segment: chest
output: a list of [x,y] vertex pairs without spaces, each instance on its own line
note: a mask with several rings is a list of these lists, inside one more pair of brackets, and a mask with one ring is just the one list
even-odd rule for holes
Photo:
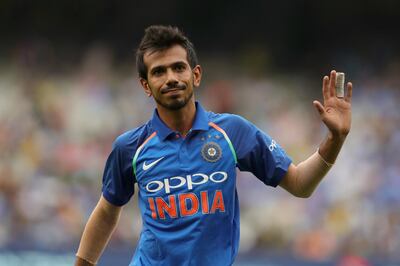
[[170,194],[174,194],[188,192],[198,192],[212,188],[215,189],[221,189],[230,183],[234,182],[235,170],[236,167],[234,157],[229,143],[220,132],[213,130],[206,131],[194,132],[185,138],[178,135],[162,140],[156,136],[143,147],[137,157],[136,164],[136,179],[141,193],[163,196]]

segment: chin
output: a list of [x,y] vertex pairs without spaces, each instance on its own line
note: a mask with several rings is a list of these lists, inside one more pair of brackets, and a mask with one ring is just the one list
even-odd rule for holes
[[191,97],[183,98],[181,97],[171,98],[166,101],[164,101],[156,100],[158,104],[169,110],[175,111],[180,109],[186,106],[191,100],[193,96],[193,94],[189,96]]
[[175,100],[169,103],[164,105],[167,109],[174,110],[178,110],[186,106],[189,101],[179,100]]

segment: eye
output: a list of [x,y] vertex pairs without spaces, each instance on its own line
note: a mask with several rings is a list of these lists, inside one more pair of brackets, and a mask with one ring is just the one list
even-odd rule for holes
[[152,71],[152,75],[157,76],[159,76],[163,74],[164,72],[165,71],[161,68],[157,68]]
[[176,66],[174,67],[176,71],[181,72],[185,70],[186,70],[186,66],[182,64],[176,64],[178,65],[174,65]]

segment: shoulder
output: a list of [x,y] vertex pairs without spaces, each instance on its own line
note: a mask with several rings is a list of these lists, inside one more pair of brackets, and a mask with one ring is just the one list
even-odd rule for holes
[[236,114],[226,113],[217,113],[209,112],[209,117],[210,121],[215,123],[218,124],[229,126],[244,126],[252,123],[248,121],[248,120],[241,116]]
[[221,113],[221,114],[209,112],[209,116],[210,122],[212,122],[216,124],[228,132],[230,132],[234,134],[239,132],[240,131],[256,130],[257,129],[255,125],[245,118],[239,115],[235,114],[225,113]]
[[242,156],[248,152],[256,147],[260,142],[260,138],[263,139],[267,135],[251,122],[240,115],[223,113],[225,114],[214,114],[210,117],[210,121],[214,123],[219,127],[225,131],[227,136],[230,140],[237,153],[238,157]]
[[146,139],[150,132],[148,124],[145,124],[127,131],[118,136],[115,140],[113,144],[113,149],[126,150],[136,150],[139,145],[140,147],[140,143],[144,141],[144,139]]

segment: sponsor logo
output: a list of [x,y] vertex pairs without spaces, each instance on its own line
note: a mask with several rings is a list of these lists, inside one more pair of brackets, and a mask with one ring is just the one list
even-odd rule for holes
[[269,146],[269,150],[272,152],[276,147],[277,149],[277,144],[273,139],[270,145]]
[[197,173],[190,175],[186,175],[185,177],[179,176],[172,177],[170,178],[166,178],[161,181],[157,180],[149,182],[145,187],[148,192],[153,193],[157,192],[161,190],[168,194],[174,189],[185,187],[189,190],[192,190],[196,186],[209,182],[216,183],[221,183],[227,180],[228,176],[226,172],[221,171],[217,171],[209,175],[202,173]]
[[162,157],[158,159],[155,161],[154,161],[147,165],[145,161],[143,164],[143,170],[146,171],[155,165],[165,157]]
[[[149,210],[149,214],[153,220],[159,219],[164,220],[168,218],[174,219],[177,218],[191,216],[199,213],[206,215],[225,212],[225,203],[223,193],[221,189],[214,190],[211,186],[206,186],[208,182],[216,184],[225,182],[228,178],[228,174],[223,171],[217,171],[208,175],[203,173],[197,173],[184,176],[176,176],[159,180],[152,181],[146,184],[145,190],[150,193],[163,192],[162,195],[158,194],[158,196],[150,196],[147,198]],[[191,191],[197,186],[204,186],[205,190],[200,191]],[[178,191],[179,187],[182,189]]]

